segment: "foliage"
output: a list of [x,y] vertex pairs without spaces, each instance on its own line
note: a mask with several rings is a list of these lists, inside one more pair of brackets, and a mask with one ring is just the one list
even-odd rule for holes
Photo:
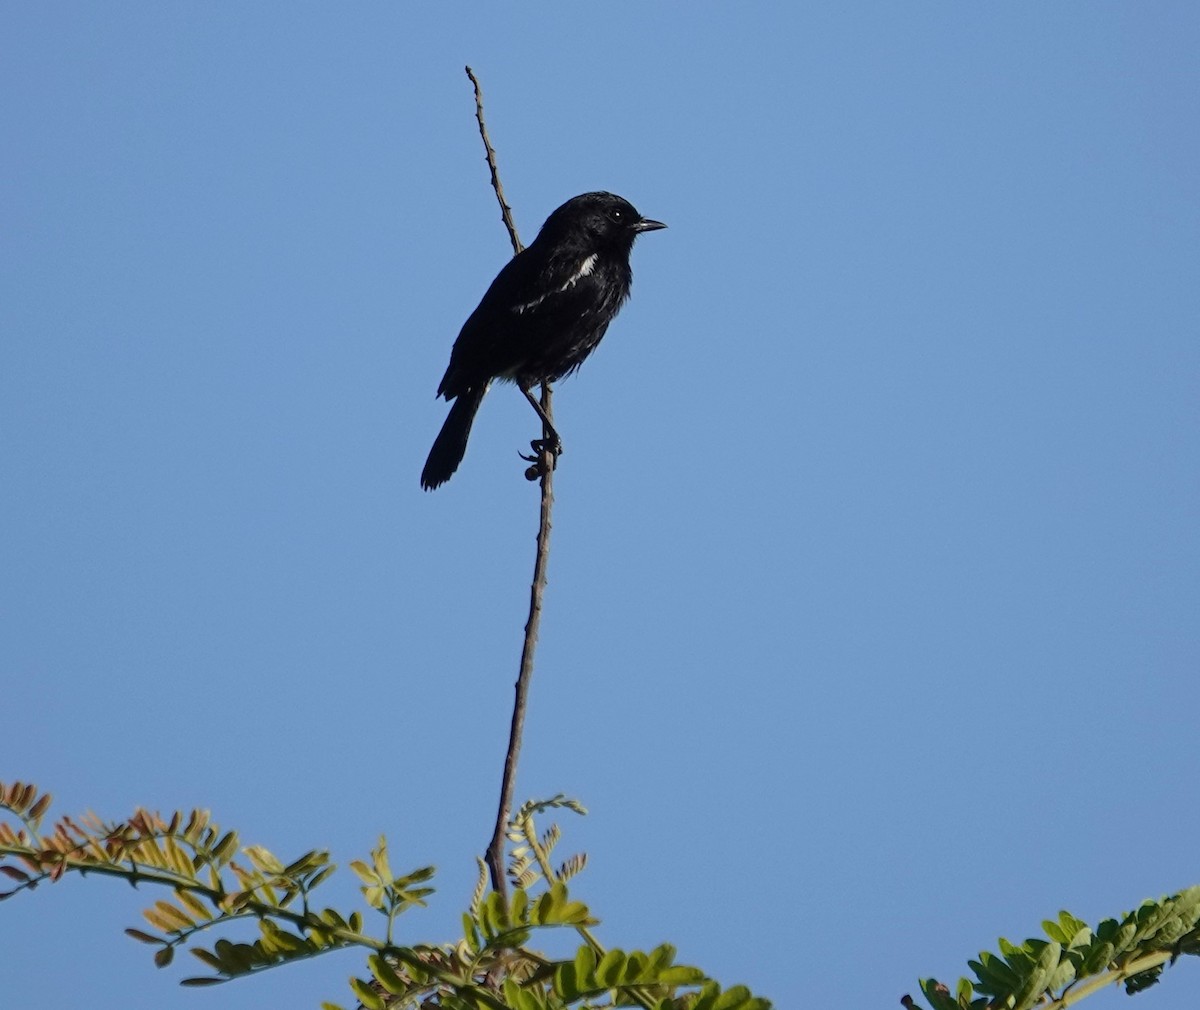
[[[1148,900],[1119,919],[1107,919],[1094,929],[1065,910],[1042,924],[1048,939],[1031,938],[1018,946],[1000,938],[999,953],[983,952],[969,964],[975,978],[961,978],[952,995],[948,987],[932,978],[921,980],[921,990],[934,1010],[1030,1010],[1034,1005],[1059,1010],[1112,983],[1122,982],[1128,994],[1141,992],[1157,983],[1165,967],[1184,954],[1200,954],[1200,885],[1157,901]],[[917,1006],[910,996],[902,1001],[910,1009]]]
[[[425,905],[434,869],[426,866],[398,876],[391,870],[386,839],[381,838],[368,859],[350,862],[367,905],[385,921],[381,937],[364,932],[364,913],[314,906],[311,893],[335,871],[327,852],[313,850],[286,864],[260,846],[242,846],[236,832],[222,832],[205,811],[176,812],[167,818],[139,809],[127,821],[107,823],[92,815],[61,818],[47,834],[40,829],[52,799],[29,784],[0,784],[0,809],[21,823],[19,828],[0,820],[0,874],[16,884],[0,901],[71,873],[115,876],[134,884],[157,884],[172,891],[142,912],[154,932],[128,928],[127,935],[155,948],[154,964],[166,968],[179,948],[188,949],[212,974],[182,979],[182,985],[208,986],[349,946],[366,950],[368,976],[349,980],[358,1005],[369,1010],[436,1010],[556,1010],[637,1006],[652,1010],[769,1010],[770,1004],[739,985],[723,990],[698,968],[675,963],[675,949],[667,943],[646,952],[603,948],[590,929],[598,923],[586,904],[571,897],[566,883],[587,864],[583,854],[572,855],[554,867],[552,856],[561,834],[556,824],[539,833],[536,819],[554,808],[585,813],[578,803],[563,796],[525,804],[508,823],[510,898],[487,888],[487,871],[481,860],[479,882],[463,920],[463,936],[452,943],[404,946],[393,942],[393,925],[399,914]],[[1200,887],[1194,887],[1091,927],[1066,911],[1044,925],[1046,936],[1015,945],[1001,938],[998,953],[984,952],[968,963],[975,977],[960,979],[954,991],[932,977],[919,983],[932,1010],[1059,1010],[1116,981],[1132,994],[1149,989],[1181,954],[1200,954]],[[567,959],[553,959],[528,946],[536,933],[572,929],[583,941]],[[249,943],[221,936],[208,948],[195,942],[199,933],[222,931],[242,920],[253,920],[259,935]],[[911,1010],[919,1005],[908,995],[901,1001]]]
[[[134,884],[156,884],[171,890],[171,900],[160,899],[142,913],[155,932],[128,928],[130,937],[155,947],[154,964],[166,968],[179,948],[186,948],[213,973],[184,979],[182,985],[208,986],[349,946],[366,949],[369,977],[349,980],[360,1006],[372,1010],[445,1007],[454,1010],[565,1010],[569,1008],[638,1006],[652,1010],[769,1010],[770,1004],[739,985],[723,990],[698,968],[675,963],[675,949],[666,943],[649,951],[605,950],[590,931],[597,922],[586,905],[570,896],[566,882],[586,865],[583,855],[570,856],[555,869],[550,858],[561,834],[555,824],[539,834],[534,819],[554,807],[584,813],[579,804],[562,796],[523,806],[509,823],[511,898],[487,889],[487,871],[481,862],[479,884],[463,920],[463,938],[448,944],[403,946],[392,941],[393,922],[402,913],[425,904],[434,870],[426,866],[396,877],[390,867],[386,840],[381,838],[368,859],[351,862],[367,905],[385,920],[382,937],[367,934],[361,911],[345,913],[312,904],[312,892],[335,870],[327,852],[313,850],[286,864],[260,846],[242,846],[235,832],[222,832],[205,811],[175,812],[168,818],[140,809],[127,821],[107,823],[92,815],[61,818],[47,834],[40,829],[52,798],[20,782],[0,786],[0,809],[20,821],[19,829],[0,820],[0,873],[16,884],[1,900],[72,873],[115,876]],[[552,959],[528,946],[535,933],[564,928],[576,931],[582,942],[569,958]],[[198,933],[225,930],[241,920],[253,920],[260,934],[251,942],[236,942],[224,936],[207,948],[196,943]]]

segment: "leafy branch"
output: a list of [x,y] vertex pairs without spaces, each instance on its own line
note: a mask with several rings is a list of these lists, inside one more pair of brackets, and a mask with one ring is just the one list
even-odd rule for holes
[[[562,796],[523,805],[509,824],[511,897],[487,887],[487,868],[481,863],[480,881],[463,921],[463,936],[451,943],[402,945],[392,939],[397,915],[426,904],[434,869],[426,866],[397,877],[390,868],[386,839],[382,838],[367,859],[350,862],[367,905],[386,921],[382,937],[365,932],[362,911],[341,912],[312,904],[313,891],[335,871],[327,852],[312,850],[286,865],[261,846],[242,846],[235,831],[222,832],[205,811],[176,812],[167,817],[139,809],[126,821],[106,823],[93,815],[60,818],[47,832],[41,828],[52,799],[30,784],[0,784],[0,809],[19,824],[0,819],[0,874],[15,884],[0,900],[76,874],[109,876],[168,889],[172,897],[156,901],[142,912],[154,932],[128,928],[128,936],[155,947],[154,963],[161,968],[172,963],[176,949],[185,948],[213,973],[181,980],[185,986],[212,985],[348,947],[364,948],[369,976],[349,980],[358,1005],[369,1010],[446,1007],[450,1010],[557,1010],[638,1006],[651,1010],[769,1010],[770,1004],[739,985],[723,990],[698,968],[675,963],[676,950],[667,943],[648,951],[605,950],[589,930],[599,923],[586,904],[571,897],[566,882],[586,865],[579,853],[554,868],[551,856],[561,834],[556,824],[539,831],[537,817],[555,807],[584,813],[579,803]],[[584,941],[568,958],[554,959],[528,946],[535,934],[564,929],[576,930]],[[197,935],[209,931],[222,932],[251,919],[260,934],[250,943],[221,936],[210,948],[198,945]]]
[[[1046,938],[1032,938],[1017,946],[1001,937],[998,953],[984,952],[969,963],[974,978],[961,977],[953,993],[935,978],[921,979],[921,989],[933,1010],[1031,1010],[1035,1005],[1050,1010],[1063,1010],[1106,986],[1122,982],[1128,994],[1140,993],[1158,982],[1164,969],[1184,954],[1200,955],[1200,885],[1156,901],[1148,900],[1120,918],[1105,919],[1094,929],[1068,912],[1062,910],[1057,919],[1043,922]],[[911,1010],[919,1005],[908,995],[901,1002]]]

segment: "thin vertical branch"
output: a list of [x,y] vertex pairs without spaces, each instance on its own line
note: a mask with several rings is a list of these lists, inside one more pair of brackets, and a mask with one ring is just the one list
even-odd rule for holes
[[521,252],[524,248],[519,238],[511,210],[505,198],[502,184],[499,177],[494,148],[491,144],[484,117],[482,89],[471,67],[467,66],[465,71],[473,86],[476,106],[476,116],[482,141],[485,147],[486,159],[490,170],[492,186],[501,208],[502,219],[509,234],[515,254]]
[[[532,676],[546,580],[553,501],[552,481],[554,458],[549,449],[543,449],[534,465],[526,474],[532,479],[540,477],[541,499],[535,561],[530,597],[530,607],[526,626],[510,727],[510,732],[493,835],[487,848],[486,857],[492,888],[504,896],[507,891],[503,860],[508,823],[511,814],[516,774],[523,732],[529,686]],[[474,73],[468,65],[466,72],[474,88],[477,121],[491,175],[491,181],[515,254],[523,250],[500,180],[494,150],[491,144],[484,117],[482,91]],[[549,384],[542,383],[539,399],[547,415],[552,418],[552,391]],[[552,432],[544,426],[543,437],[548,446],[552,437]]]
[[[531,587],[529,613],[526,625],[510,729],[509,743],[504,766],[500,798],[493,835],[488,847],[486,857],[493,889],[505,895],[506,887],[503,864],[506,833],[511,812],[517,767],[522,738],[528,691],[532,675],[546,579],[553,500],[552,484],[553,464],[543,456],[541,462],[541,502],[534,571]],[[548,413],[550,406],[549,386],[543,384],[541,402]]]

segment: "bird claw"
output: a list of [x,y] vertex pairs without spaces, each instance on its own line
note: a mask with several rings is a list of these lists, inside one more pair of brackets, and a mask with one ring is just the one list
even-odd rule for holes
[[563,449],[561,441],[556,439],[536,439],[531,441],[532,454],[517,453],[521,459],[531,464],[525,472],[526,479],[530,481],[538,480],[545,473],[544,464],[544,459],[547,454],[550,458],[550,470],[556,469],[558,456],[562,453]]

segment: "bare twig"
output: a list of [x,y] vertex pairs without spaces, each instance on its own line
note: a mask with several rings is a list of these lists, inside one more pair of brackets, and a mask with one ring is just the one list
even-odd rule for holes
[[491,144],[484,117],[482,89],[471,67],[467,66],[465,71],[473,86],[476,106],[476,116],[482,141],[485,147],[486,158],[491,174],[491,183],[501,208],[502,218],[510,237],[515,253],[520,253],[524,248],[519,238],[511,210],[505,199],[503,188],[499,176],[494,150]]
[[[530,478],[540,477],[541,485],[540,517],[529,613],[526,625],[518,678],[515,685],[515,698],[494,831],[486,853],[486,860],[493,889],[503,895],[507,890],[503,864],[506,834],[512,806],[516,773],[522,738],[529,685],[532,675],[545,586],[553,503],[552,477],[555,458],[545,447],[530,472]],[[469,65],[466,72],[474,88],[477,120],[491,175],[491,180],[515,254],[523,249],[500,181],[495,156],[485,124],[481,87]],[[546,416],[552,418],[552,391],[549,384],[542,383],[540,401]],[[545,444],[549,446],[554,432],[544,424],[543,433]]]
[[[486,856],[493,888],[502,894],[507,893],[503,865],[505,839],[512,806],[516,772],[522,737],[528,690],[532,675],[545,586],[553,503],[552,481],[553,467],[542,454],[540,517],[534,571],[531,587],[529,616],[526,623],[519,675],[516,683],[508,749],[505,760],[500,799],[493,835]],[[549,412],[550,403],[549,386],[542,385],[542,405]]]

